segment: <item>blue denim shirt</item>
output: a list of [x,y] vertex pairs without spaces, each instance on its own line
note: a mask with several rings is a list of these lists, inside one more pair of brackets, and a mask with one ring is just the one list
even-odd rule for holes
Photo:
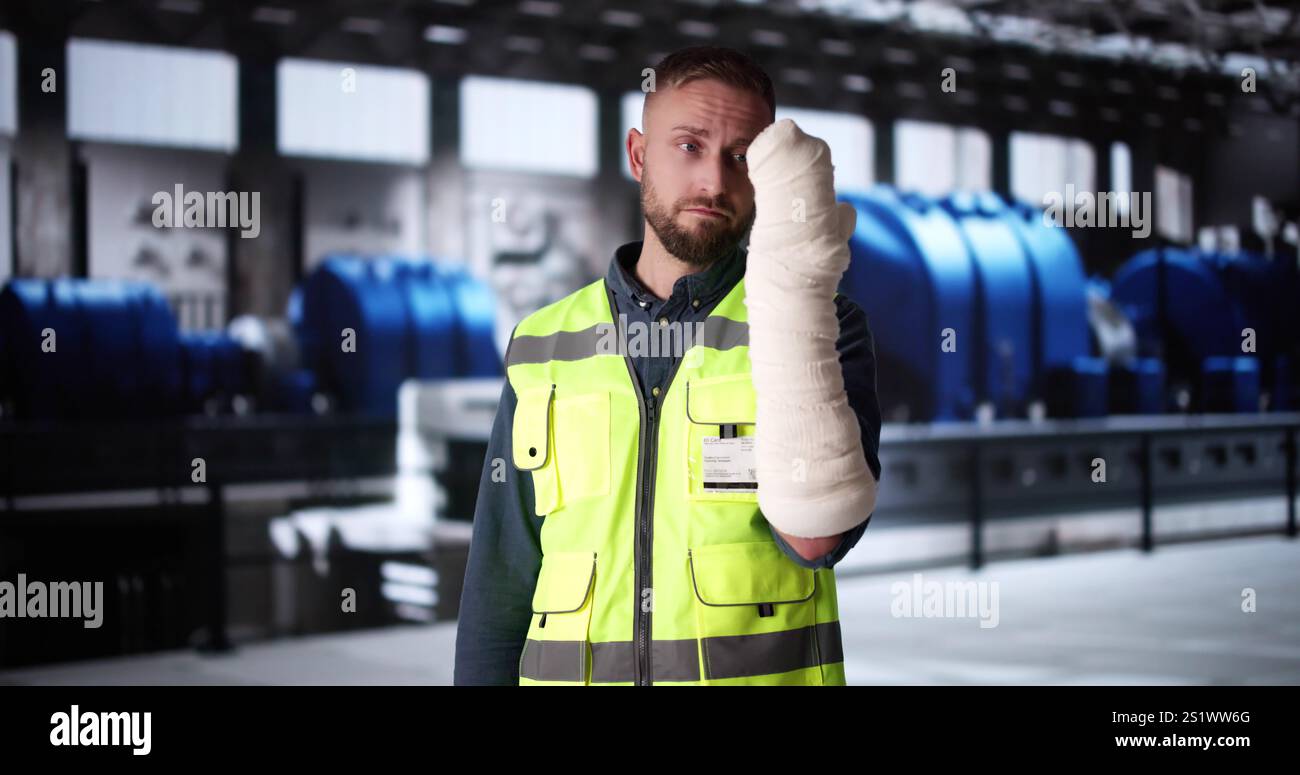
[[[513,468],[511,458],[513,417],[517,399],[508,379],[503,389],[488,446],[475,509],[472,537],[458,619],[454,676],[455,685],[518,684],[518,662],[532,617],[531,601],[542,561],[540,534],[543,519],[534,513],[534,490],[530,473]],[[613,291],[618,314],[625,314],[629,325],[638,321],[648,325],[659,320],[684,324],[702,321],[745,274],[746,250],[740,247],[705,270],[676,279],[669,299],[657,300],[635,277],[634,267],[643,246],[639,240],[617,248],[604,279]],[[843,293],[835,300],[840,328],[837,344],[849,404],[859,421],[866,460],[878,481],[881,471],[878,454],[881,419],[877,395],[874,344],[865,312]],[[773,529],[775,543],[795,562],[806,568],[832,567],[859,541],[870,520],[870,514],[862,523],[845,533],[836,549],[812,561],[802,557]],[[657,386],[665,390],[676,359],[670,355],[632,357],[632,363],[645,395]],[[505,472],[505,481],[493,481],[493,470]]]

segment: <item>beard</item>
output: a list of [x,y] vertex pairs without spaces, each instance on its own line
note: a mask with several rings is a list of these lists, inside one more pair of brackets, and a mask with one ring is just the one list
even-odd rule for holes
[[[667,252],[690,266],[700,269],[706,268],[718,260],[729,255],[739,245],[754,223],[756,213],[753,209],[744,217],[734,221],[734,210],[722,196],[710,201],[680,200],[671,207],[662,206],[647,170],[641,181],[641,206],[647,222]],[[677,214],[693,207],[705,207],[724,213],[724,218],[700,218],[696,228],[682,226],[674,219]]]

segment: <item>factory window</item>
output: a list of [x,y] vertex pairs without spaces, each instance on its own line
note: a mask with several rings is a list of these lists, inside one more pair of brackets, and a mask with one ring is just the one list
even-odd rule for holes
[[585,87],[480,76],[467,76],[460,83],[460,153],[462,162],[469,168],[568,175],[591,178],[597,173],[597,100],[593,91]]
[[839,191],[861,191],[870,187],[874,181],[874,136],[872,124],[863,117],[846,113],[777,107],[776,119],[789,118],[796,122],[803,131],[826,141],[831,150],[834,167],[835,188]]
[[420,165],[429,162],[431,85],[426,75],[414,70],[284,58],[277,66],[278,151],[287,155]]
[[[777,107],[776,119],[791,118],[805,132],[825,140],[830,147],[835,168],[835,186],[838,191],[860,191],[869,188],[874,180],[874,137],[872,124],[863,117],[846,113]],[[641,124],[641,114],[644,98],[643,92],[627,92],[621,99],[622,126],[619,141],[622,173],[626,179],[633,179],[623,146],[629,129],[634,128],[645,131]]]
[[10,136],[16,133],[17,127],[16,70],[16,45],[14,35],[0,30],[0,136]]
[[1047,194],[1055,194],[1064,200],[1071,199],[1068,192],[1095,192],[1095,155],[1090,145],[1083,140],[1051,135],[1012,131],[1010,138],[1010,162],[1011,190],[1014,198],[1041,206]]
[[980,129],[927,122],[903,120],[894,124],[895,156],[895,181],[899,188],[934,196],[946,194],[956,190],[978,191],[991,189],[991,143],[987,134]]
[[1129,207],[1129,194],[1132,190],[1132,172],[1131,153],[1128,145],[1121,142],[1114,142],[1110,146],[1111,191],[1117,193],[1126,195],[1115,198],[1119,214],[1127,214]]
[[233,151],[238,146],[237,117],[237,63],[233,56],[220,52],[73,38],[67,46],[68,135],[76,139],[225,151]]
[[1192,216],[1193,200],[1192,178],[1173,169],[1158,165],[1155,169],[1155,201],[1157,220],[1157,232],[1163,237],[1182,244],[1189,244],[1193,241],[1194,231]]
[[644,133],[641,119],[645,93],[638,91],[626,92],[621,99],[620,107],[621,117],[621,133],[619,139],[619,157],[621,161],[620,165],[623,176],[629,180],[634,180],[627,157],[625,146],[626,137],[630,129],[635,128]]

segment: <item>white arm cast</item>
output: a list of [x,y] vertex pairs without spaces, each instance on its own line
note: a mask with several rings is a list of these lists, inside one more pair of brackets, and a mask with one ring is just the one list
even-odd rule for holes
[[830,152],[824,140],[805,134],[788,118],[764,128],[747,149],[748,172],[755,191],[756,215],[750,238],[745,278],[749,328],[749,351],[757,404],[755,441],[759,506],[766,519],[781,532],[806,539],[837,535],[863,522],[874,509],[877,485],[863,453],[859,420],[848,404],[836,342],[840,331],[833,298],[850,258],[848,242],[856,223],[856,211],[848,203],[836,203]]

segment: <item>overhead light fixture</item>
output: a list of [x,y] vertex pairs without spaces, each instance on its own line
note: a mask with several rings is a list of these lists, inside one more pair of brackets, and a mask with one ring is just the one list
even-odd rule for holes
[[381,33],[384,27],[384,23],[378,19],[362,17],[349,17],[344,19],[341,25],[341,29],[346,32],[360,34],[373,35],[377,35]]
[[852,56],[853,52],[853,48],[851,44],[845,40],[835,39],[824,39],[820,41],[820,48],[823,53],[834,56]]
[[617,52],[612,48],[605,46],[590,44],[585,44],[580,46],[577,53],[580,58],[595,61],[613,61],[617,56]]
[[462,28],[444,25],[431,25],[425,28],[423,36],[426,41],[433,43],[451,45],[459,45],[465,42],[468,36],[467,31]]
[[1075,72],[1066,70],[1057,71],[1057,81],[1068,88],[1078,88],[1084,85],[1085,81],[1081,75]]
[[636,28],[642,26],[642,16],[635,12],[618,9],[610,9],[601,13],[601,20],[603,24],[610,26],[629,28]]
[[717,25],[707,22],[695,20],[682,20],[678,25],[678,29],[683,35],[700,38],[711,38],[717,35]]
[[968,73],[975,71],[975,63],[970,59],[965,57],[955,56],[950,56],[944,60],[947,66],[952,67],[955,71]]
[[557,17],[562,11],[562,5],[558,2],[554,2],[551,0],[524,0],[519,4],[518,9],[521,14],[542,17]]
[[911,65],[916,63],[917,59],[916,53],[908,49],[893,47],[885,47],[881,53],[886,62],[896,65]]
[[762,29],[756,29],[751,34],[751,38],[754,44],[773,47],[781,47],[786,45],[787,38],[785,34],[779,31]]
[[254,9],[251,17],[254,22],[267,24],[288,25],[293,23],[296,19],[296,12],[292,9],[270,6],[260,6]]
[[860,93],[866,93],[871,91],[873,87],[872,81],[865,76],[854,74],[843,75],[841,83],[845,90]]
[[912,99],[924,99],[927,93],[925,87],[918,83],[909,81],[904,81],[897,84],[896,90],[899,95],[905,98]]
[[1071,103],[1061,100],[1051,100],[1048,104],[1048,110],[1051,114],[1068,118],[1076,116],[1077,112],[1075,105]]
[[813,75],[809,70],[801,68],[786,68],[781,71],[781,76],[784,81],[794,84],[807,86],[813,84]]
[[540,38],[525,36],[508,36],[505,40],[504,44],[506,49],[522,53],[533,54],[537,54],[541,52],[543,48],[543,42]]
[[1021,81],[1028,81],[1032,80],[1032,73],[1028,67],[1019,63],[1005,63],[1002,68],[1003,74],[1008,78]]
[[1029,107],[1028,101],[1023,97],[1016,95],[1008,95],[1003,98],[1002,103],[1005,108],[1013,112],[1023,113],[1028,111]]

